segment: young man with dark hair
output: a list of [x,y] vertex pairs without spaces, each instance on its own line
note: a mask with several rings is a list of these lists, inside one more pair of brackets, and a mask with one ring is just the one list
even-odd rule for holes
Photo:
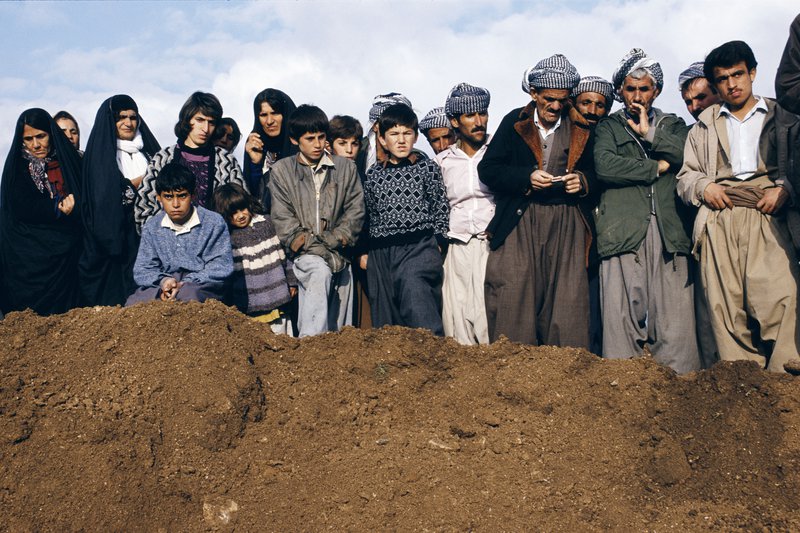
[[179,119],[174,129],[178,142],[159,151],[150,161],[139,189],[135,204],[135,217],[139,230],[151,218],[159,212],[160,208],[155,188],[155,181],[162,168],[172,161],[176,161],[190,170],[196,178],[196,186],[192,199],[193,204],[199,206],[210,205],[214,190],[217,186],[227,183],[237,183],[245,187],[243,176],[238,163],[234,156],[224,149],[214,145],[214,134],[217,123],[222,117],[223,111],[220,102],[212,93],[195,92],[186,101],[179,112]]
[[368,168],[364,184],[364,197],[368,212],[370,246],[367,264],[367,272],[372,323],[374,327],[397,325],[426,328],[438,335],[443,335],[441,312],[442,262],[440,247],[446,245],[449,208],[440,170],[437,163],[412,150],[417,137],[418,120],[412,109],[406,104],[395,104],[385,109],[378,120],[378,141],[388,155],[384,162],[377,162]]
[[461,82],[448,93],[444,109],[448,119],[448,124],[457,134],[458,140],[437,154],[435,160],[440,166],[450,208],[447,255],[444,262],[443,303],[443,323],[445,335],[454,337],[461,344],[489,344],[484,293],[484,284],[489,245],[486,228],[496,212],[492,191],[479,179],[478,166],[486,151],[489,138],[487,131],[490,92],[486,89]]
[[678,193],[685,203],[699,208],[694,227],[694,252],[700,263],[701,282],[711,311],[711,324],[721,360],[752,360],[769,370],[782,372],[784,363],[797,356],[797,257],[783,211],[790,194],[788,180],[788,156],[797,142],[800,120],[772,100],[754,95],[753,90],[757,64],[751,48],[743,41],[731,41],[716,48],[705,58],[705,76],[716,89],[722,102],[709,107],[700,115],[685,144],[684,163],[678,175]]
[[204,301],[209,298],[222,299],[225,293],[225,284],[234,269],[229,235],[226,223],[220,215],[199,206],[193,206],[191,199],[196,187],[194,174],[178,162],[172,162],[161,169],[154,184],[158,200],[164,212],[149,220],[144,226],[139,250],[133,270],[134,278],[139,287],[127,300],[126,305],[157,299],[186,301],[191,300]]
[[316,106],[300,105],[288,119],[288,132],[290,140],[298,149],[297,155],[279,160],[272,168],[269,188],[272,198],[272,219],[281,242],[294,262],[294,272],[298,282],[298,330],[301,337],[339,330],[352,321],[351,275],[347,251],[354,243],[363,223],[364,213],[363,192],[355,165],[351,160],[325,152],[326,136],[329,124],[325,113]]

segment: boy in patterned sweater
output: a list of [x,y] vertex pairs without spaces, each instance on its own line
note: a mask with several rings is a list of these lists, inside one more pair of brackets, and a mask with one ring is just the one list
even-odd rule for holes
[[446,242],[449,217],[449,206],[439,166],[433,161],[412,150],[417,138],[418,120],[412,109],[404,104],[395,104],[386,109],[379,119],[378,141],[389,155],[387,160],[375,163],[367,171],[364,186],[364,196],[367,209],[370,243],[367,265],[367,274],[372,323],[374,327],[397,325],[426,328],[438,335],[444,335],[441,317],[443,266],[441,248]]

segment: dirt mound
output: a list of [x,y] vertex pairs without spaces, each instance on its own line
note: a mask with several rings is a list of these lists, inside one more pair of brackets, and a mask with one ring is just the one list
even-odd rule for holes
[[48,319],[28,313],[13,313],[0,323],[0,526],[5,531],[125,530],[167,531],[412,530],[729,530],[733,529],[798,530],[800,419],[797,377],[769,375],[749,364],[720,364],[711,370],[681,378],[650,360],[604,361],[580,350],[527,347],[507,342],[469,349],[420,331],[395,328],[367,331],[353,329],[301,341],[272,335],[267,328],[220,304],[153,304],[134,307],[82,309]]

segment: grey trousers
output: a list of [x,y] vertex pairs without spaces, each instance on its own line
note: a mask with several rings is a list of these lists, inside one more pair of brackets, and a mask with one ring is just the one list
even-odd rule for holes
[[[178,301],[196,301],[203,302],[208,299],[223,300],[224,294],[224,289],[220,285],[204,284],[199,284],[191,282],[184,282],[174,299]],[[134,293],[129,296],[125,303],[126,307],[139,303],[160,299],[161,289],[156,287],[139,287]],[[170,276],[181,282],[182,275],[179,272]]]
[[298,313],[297,324],[300,338],[327,332],[339,331],[343,326],[352,324],[352,277],[349,265],[339,273],[333,273],[324,259],[318,255],[304,254],[295,258],[293,267],[298,283]]
[[636,252],[622,254],[601,260],[600,269],[602,318],[603,322],[603,356],[607,358],[630,358],[641,354],[646,344],[656,360],[679,373],[697,370],[701,367],[696,334],[693,267],[689,256],[665,253],[655,215],[651,217],[646,237]]
[[370,251],[368,255],[367,275],[372,325],[376,328],[386,325],[398,325],[415,328],[425,328],[440,336],[444,335],[442,319],[442,297],[443,263],[436,241],[433,237],[427,237],[416,243],[391,246]]

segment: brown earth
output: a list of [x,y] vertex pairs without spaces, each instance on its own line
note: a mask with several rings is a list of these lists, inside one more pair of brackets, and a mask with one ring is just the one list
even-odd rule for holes
[[721,364],[705,372],[681,378],[647,358],[607,362],[580,350],[528,347],[506,342],[470,349],[419,331],[396,328],[368,331],[353,329],[301,341],[277,336],[222,304],[173,304],[156,302],[132,308],[79,309],[62,316],[42,318],[28,312],[11,314],[0,325],[0,528],[4,531],[226,531],[419,530],[423,531],[624,530],[800,530],[797,508],[800,485],[800,381],[788,375],[769,375],[749,364]]

